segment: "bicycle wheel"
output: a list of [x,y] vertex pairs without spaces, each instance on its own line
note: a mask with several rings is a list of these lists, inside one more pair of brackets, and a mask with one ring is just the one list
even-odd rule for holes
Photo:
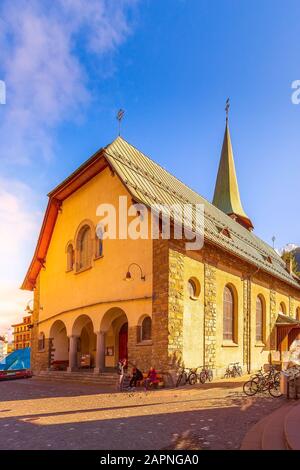
[[268,390],[270,395],[274,398],[278,398],[282,396],[282,394],[280,390],[280,382],[279,380],[275,380],[269,385],[269,389]]
[[213,379],[213,372],[212,370],[208,370],[207,373],[207,377],[209,382],[211,382]]
[[268,391],[270,383],[270,378],[267,373],[265,375],[261,377],[260,381],[261,391],[265,392]]
[[195,373],[191,373],[189,376],[188,381],[190,385],[195,385],[197,382],[197,374]]
[[259,390],[259,386],[257,382],[253,380],[248,380],[250,381],[245,382],[243,386],[243,390],[244,392],[247,396],[251,396],[255,395],[258,391]]
[[204,384],[206,381],[206,373],[205,371],[201,371],[199,375],[199,379],[202,384]]
[[185,372],[179,375],[177,380],[176,387],[184,385],[186,385],[187,381],[187,376]]

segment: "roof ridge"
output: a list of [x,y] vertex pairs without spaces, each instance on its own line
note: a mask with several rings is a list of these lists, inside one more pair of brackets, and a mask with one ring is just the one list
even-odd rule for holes
[[[249,231],[244,227],[239,224],[239,229],[246,230],[248,237],[245,236],[234,229],[233,224],[236,223],[232,218],[215,206],[203,196],[191,188],[174,175],[141,151],[127,141],[122,137],[118,136],[112,143],[105,147],[104,151],[107,152],[107,149],[117,141],[123,142],[133,148],[137,152],[141,154],[155,165],[160,168],[173,178],[179,182],[196,196],[200,198],[220,214],[222,218],[227,218],[231,226],[229,229],[234,233],[236,237],[242,240],[250,246],[259,251],[261,255],[265,254],[269,255],[271,254],[274,259],[281,260],[281,258],[272,247],[254,233]],[[172,195],[176,194],[180,200],[191,203],[191,201],[179,194],[179,192],[175,190],[173,191],[170,187],[153,175],[150,175],[124,155],[114,152],[113,158],[120,157],[128,163],[130,167],[134,167],[147,178],[150,176],[151,180],[159,181],[159,187],[165,187]],[[217,219],[208,212],[205,213],[211,221],[225,224],[226,223]],[[264,249],[257,244],[257,239],[265,245]],[[255,240],[250,240],[249,237],[250,237]],[[284,265],[283,261],[282,267]]]

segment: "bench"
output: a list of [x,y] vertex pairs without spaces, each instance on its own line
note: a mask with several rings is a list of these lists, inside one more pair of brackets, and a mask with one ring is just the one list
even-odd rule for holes
[[51,369],[54,370],[62,370],[60,371],[66,370],[69,364],[69,361],[67,360],[56,360],[51,363]]
[[[156,388],[154,389],[160,388],[164,388],[165,385],[163,377],[161,374],[157,374],[157,378],[156,381],[151,384],[151,387]],[[143,373],[143,380],[141,380],[137,382],[137,386],[142,386],[144,382],[144,381],[147,377],[148,374],[147,373]]]

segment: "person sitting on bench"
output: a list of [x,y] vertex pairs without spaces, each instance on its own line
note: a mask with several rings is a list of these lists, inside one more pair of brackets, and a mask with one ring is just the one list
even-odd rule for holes
[[159,381],[157,377],[157,373],[154,367],[151,367],[148,373],[147,377],[144,382],[145,391],[146,390],[147,390],[149,386],[155,385],[158,384]]
[[143,375],[141,371],[136,367],[134,366],[132,370],[132,377],[129,384],[130,388],[135,387],[137,386],[137,382],[143,380]]

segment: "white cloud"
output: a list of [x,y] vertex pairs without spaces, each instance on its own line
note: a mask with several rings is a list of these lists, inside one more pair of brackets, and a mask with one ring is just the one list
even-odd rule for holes
[[[57,128],[64,122],[78,119],[87,108],[93,98],[89,90],[89,72],[83,59],[84,55],[90,56],[97,65],[102,63],[100,59],[116,50],[126,39],[131,32],[128,15],[137,0],[2,0],[0,4],[0,79],[5,80],[6,86],[6,104],[1,106],[0,123],[0,153],[1,165],[25,163],[30,166],[34,159],[49,159],[53,155]],[[33,192],[28,186],[19,181],[8,180],[0,177],[0,330],[21,319],[27,300],[32,297],[32,293],[22,292],[19,288],[31,259],[37,238],[42,218],[41,212],[36,209],[39,205]],[[100,77],[107,75],[106,71],[96,67]]]
[[[1,226],[0,235],[0,257],[1,261],[0,280],[0,331],[3,326],[8,326],[13,322],[20,320],[27,302],[32,297],[32,293],[20,291],[19,287],[26,270],[27,265],[33,252],[34,245],[38,232],[42,216],[41,212],[36,209],[36,199],[34,194],[30,188],[21,182],[12,180],[5,180],[0,178],[0,222]],[[30,250],[25,250],[25,247],[30,247]]]
[[80,44],[80,53],[93,54],[95,60],[105,54],[113,52],[126,38],[130,32],[127,14],[129,10],[136,2],[135,0],[59,0],[53,1],[27,0],[5,0],[1,2],[0,17],[0,50],[6,52],[1,54],[1,67],[7,88],[7,97],[3,121],[0,125],[0,157],[14,161],[29,161],[37,155],[47,158],[52,156],[55,136],[54,130],[62,121],[77,119],[91,100],[88,84],[88,75],[77,49]]

